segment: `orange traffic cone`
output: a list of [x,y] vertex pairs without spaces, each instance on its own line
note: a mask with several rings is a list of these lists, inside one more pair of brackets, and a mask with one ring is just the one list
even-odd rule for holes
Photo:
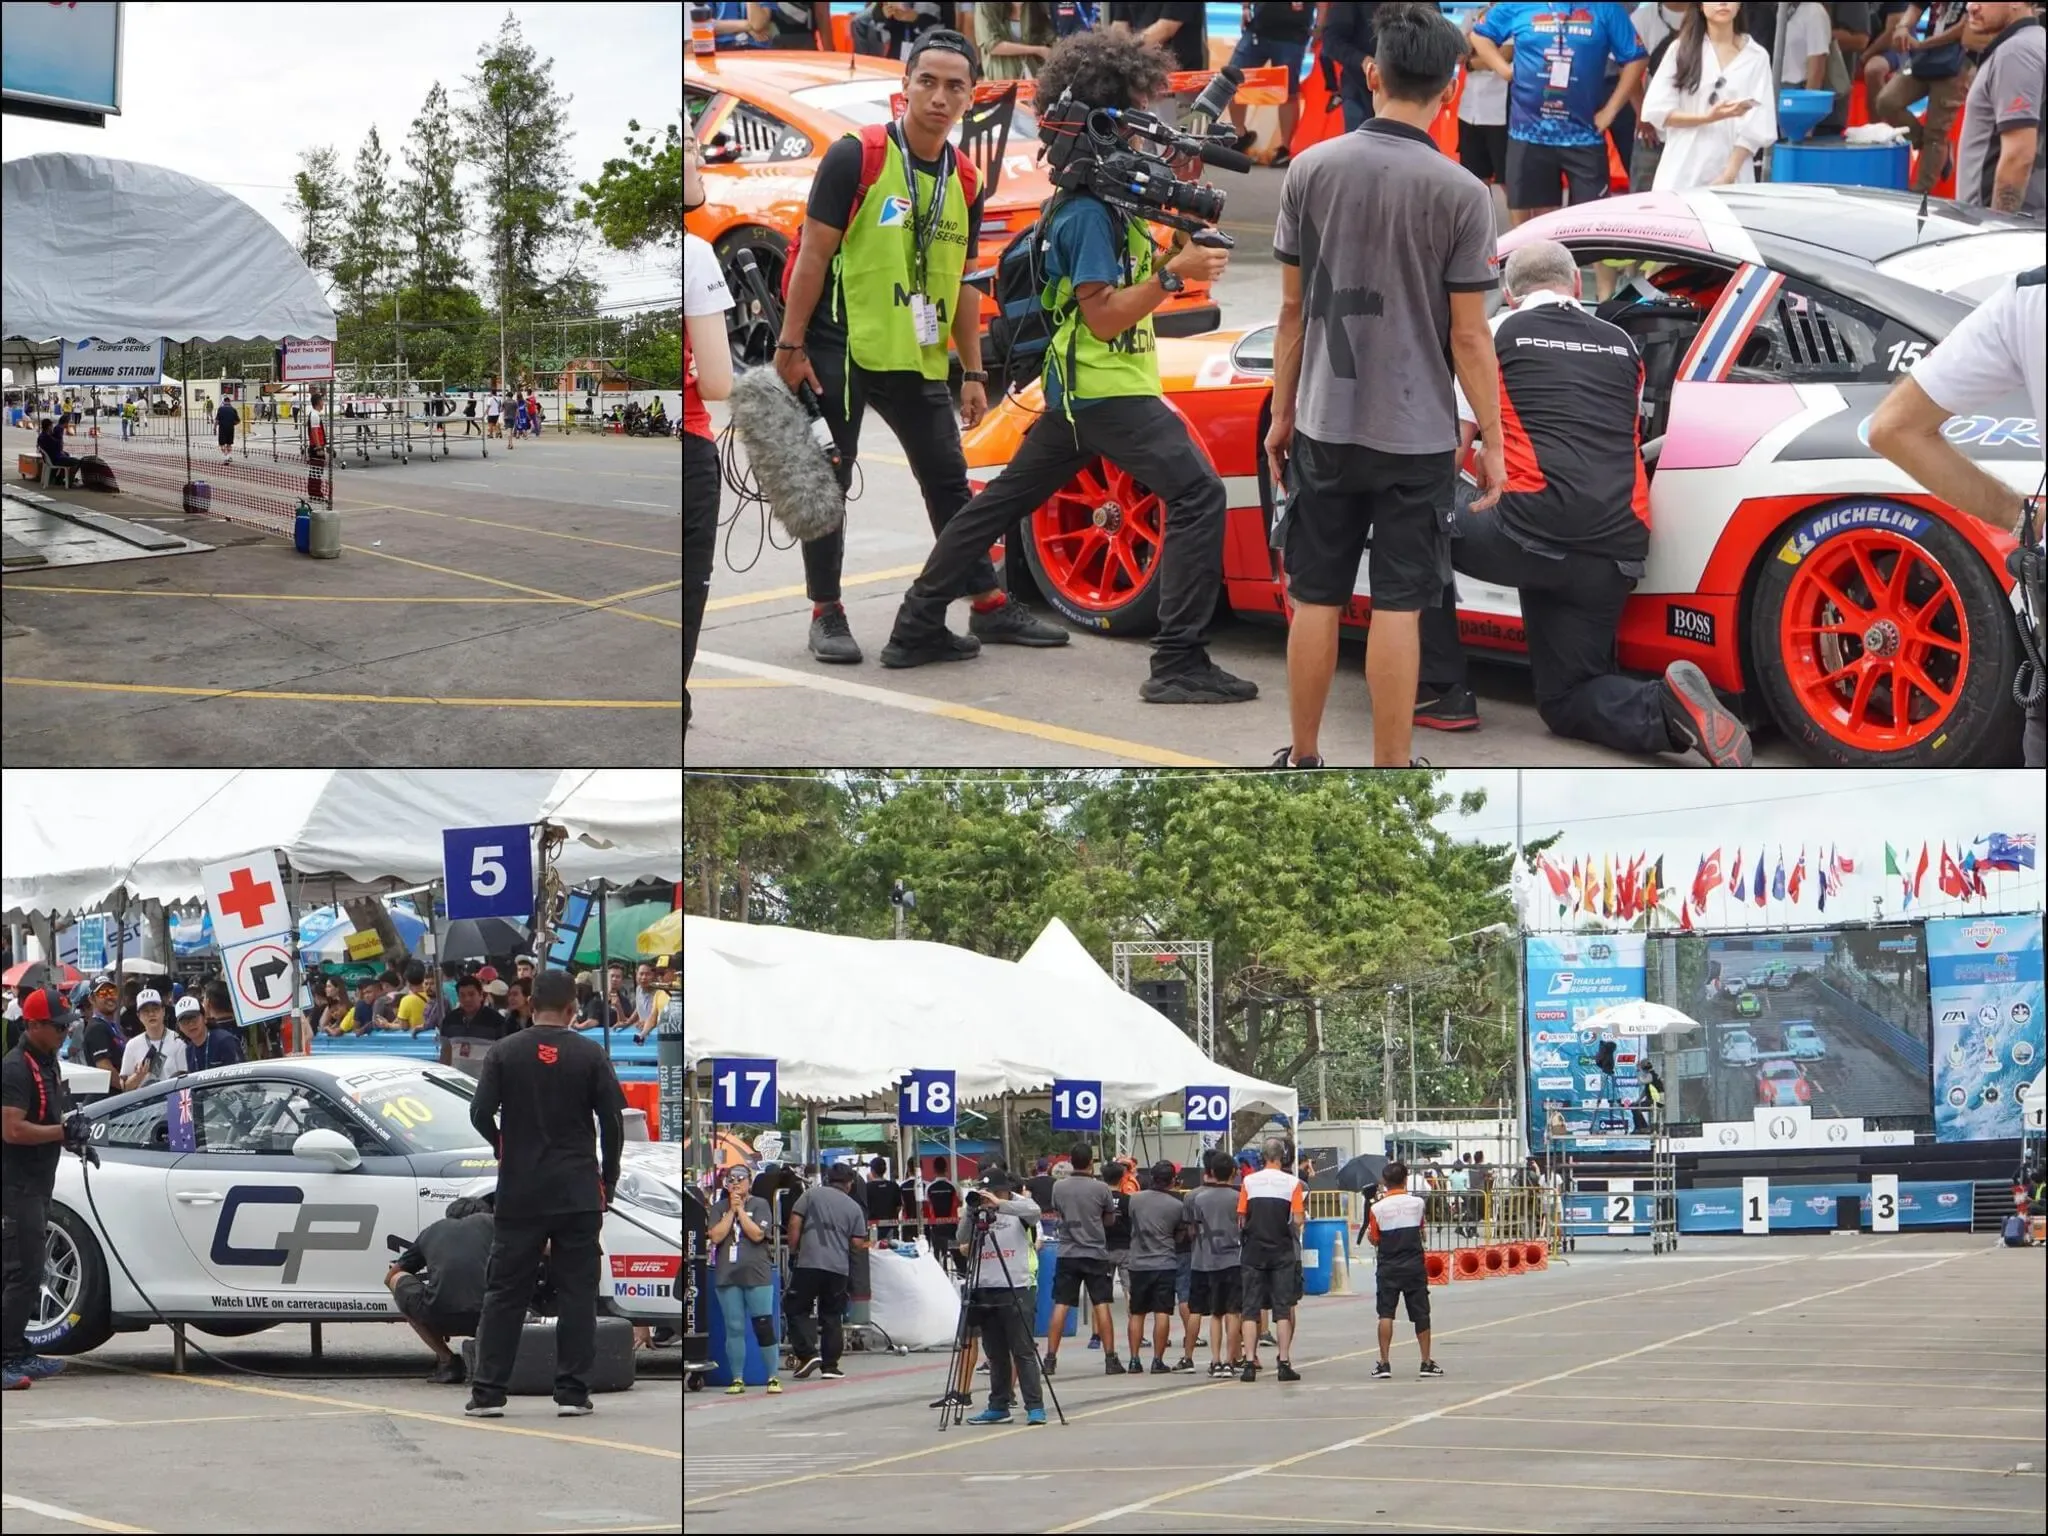
[[1489,1277],[1506,1274],[1506,1260],[1504,1248],[1499,1245],[1492,1245],[1481,1250],[1484,1273]]
[[1510,1274],[1519,1274],[1525,1271],[1525,1263],[1524,1244],[1517,1242],[1506,1244],[1503,1250],[1506,1262],[1506,1272]]
[[1425,1270],[1427,1282],[1431,1286],[1448,1284],[1450,1280],[1450,1263],[1447,1255],[1440,1251],[1432,1251],[1425,1254]]
[[1460,1248],[1454,1252],[1452,1260],[1452,1279],[1456,1282],[1481,1279],[1486,1277],[1480,1249]]
[[1525,1268],[1530,1271],[1539,1271],[1547,1269],[1548,1265],[1547,1253],[1549,1248],[1546,1242],[1539,1240],[1533,1240],[1523,1245]]

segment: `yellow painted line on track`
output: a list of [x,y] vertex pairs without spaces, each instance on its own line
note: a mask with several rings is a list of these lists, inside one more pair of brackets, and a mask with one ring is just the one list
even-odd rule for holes
[[605,603],[613,603],[679,589],[683,583],[679,578],[655,583],[646,586],[610,594],[598,601]]
[[[5,583],[9,590],[130,597],[334,603],[382,603],[414,605],[452,603],[477,604],[577,606],[576,600],[564,597],[497,597],[357,596],[244,592],[182,592],[148,588],[116,589],[11,581]],[[617,595],[621,597],[643,595],[637,592]]]
[[[806,596],[807,588],[800,583],[756,592],[709,598],[704,609],[708,613],[735,609],[740,607]],[[853,576],[842,576],[841,581],[842,588],[864,585],[916,576],[922,570],[922,565],[906,565]]]
[[696,662],[757,678],[773,680],[815,691],[928,716],[934,716],[1158,766],[1220,767],[1229,765],[1161,748],[988,710],[831,677],[813,674],[737,657],[700,651]]
[[614,613],[624,617],[675,629],[682,628],[681,622],[614,606],[611,599],[585,600],[479,574],[364,547],[342,545],[350,552],[404,564],[521,593],[530,597],[541,597],[596,611]]
[[12,1494],[0,1495],[0,1507],[10,1511],[19,1511],[46,1519],[98,1531],[122,1533],[152,1533],[154,1528],[121,1523],[85,1514],[62,1507]]
[[779,688],[793,686],[779,679],[755,678],[731,678],[709,679],[693,678],[690,685],[694,689],[720,689],[724,690],[743,689]]
[[[1438,1451],[1503,1453],[1515,1455],[1596,1456],[1632,1459],[1732,1462],[1750,1465],[1811,1466],[2000,1478],[2044,1478],[2042,1472],[2017,1472],[2008,1467],[1946,1465],[1935,1463],[1874,1461],[1700,1453],[1671,1450],[1661,1445],[1640,1451],[1605,1448],[1530,1447],[1503,1445],[1443,1445],[1397,1442],[1387,1448],[1413,1452]],[[1468,1422],[1461,1418],[1444,1422]],[[1306,1477],[1318,1474],[1292,1474]]]
[[[1650,1485],[1588,1484],[1475,1478],[1461,1471],[1457,1480],[1460,1487],[1480,1486],[1535,1491],[1585,1492],[1653,1494],[1663,1500],[1696,1499],[1825,1506],[1830,1507],[1980,1513],[2009,1515],[2017,1512],[2006,1506],[1976,1506],[1867,1498],[1849,1499],[1827,1498],[1805,1493],[1754,1493],[1696,1489],[1681,1489]],[[1279,1472],[1271,1474],[1299,1481],[1319,1481],[1368,1484],[1424,1485],[1439,1489],[1443,1486],[1442,1478],[1392,1475]]]
[[680,700],[606,700],[384,695],[255,689],[211,688],[8,677],[0,680],[8,686],[33,687],[100,692],[209,698],[244,698],[300,702],[398,704],[451,707],[498,707],[558,709],[681,710]]
[[417,516],[440,518],[597,546],[680,559],[680,550],[643,546],[503,521],[395,504],[384,504],[374,510],[394,510]]

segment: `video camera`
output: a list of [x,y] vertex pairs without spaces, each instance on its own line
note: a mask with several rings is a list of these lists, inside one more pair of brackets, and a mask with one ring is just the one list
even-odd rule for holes
[[1190,134],[1147,111],[1094,106],[1074,99],[1070,89],[1039,114],[1038,127],[1053,185],[1061,191],[1084,190],[1124,212],[1189,233],[1197,243],[1231,249],[1235,243],[1215,226],[1225,206],[1225,192],[1209,183],[1185,181],[1173,175],[1176,157],[1196,157],[1206,166],[1247,173],[1253,163],[1226,138],[1207,131],[1228,107],[1243,73],[1229,67],[1212,78],[1189,111],[1206,131]]

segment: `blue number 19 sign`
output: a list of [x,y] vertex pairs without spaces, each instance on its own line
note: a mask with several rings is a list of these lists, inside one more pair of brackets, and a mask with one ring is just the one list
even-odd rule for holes
[[1051,1128],[1056,1131],[1099,1131],[1102,1123],[1101,1080],[1055,1080],[1051,1092]]

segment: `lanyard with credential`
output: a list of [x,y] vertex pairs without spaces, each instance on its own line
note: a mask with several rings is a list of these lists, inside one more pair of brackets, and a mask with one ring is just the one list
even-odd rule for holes
[[950,145],[942,145],[938,172],[934,179],[934,197],[923,218],[919,216],[917,204],[917,178],[907,140],[899,120],[890,126],[902,157],[911,206],[910,218],[914,255],[914,290],[928,298],[933,297],[926,292],[928,250],[944,204],[951,170]]

